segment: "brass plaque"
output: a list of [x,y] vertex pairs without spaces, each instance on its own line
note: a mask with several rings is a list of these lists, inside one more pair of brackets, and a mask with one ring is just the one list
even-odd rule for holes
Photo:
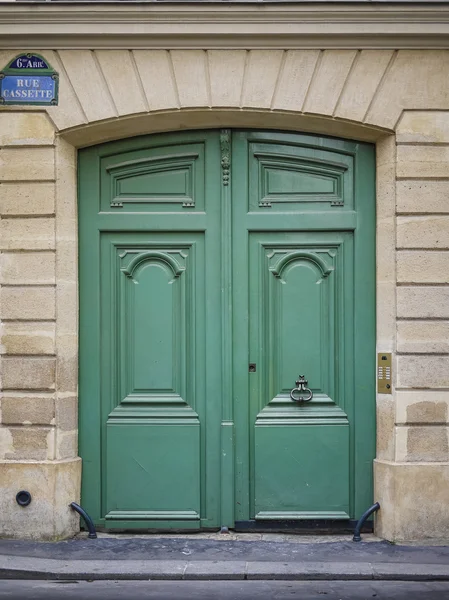
[[378,370],[377,374],[378,380],[378,393],[385,394],[392,394],[392,357],[391,353],[378,353]]

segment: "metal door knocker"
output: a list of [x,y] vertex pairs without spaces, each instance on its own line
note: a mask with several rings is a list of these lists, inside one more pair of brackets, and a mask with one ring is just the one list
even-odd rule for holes
[[290,391],[290,397],[292,401],[299,402],[309,402],[313,397],[313,393],[310,389],[306,387],[308,383],[304,376],[299,376],[298,380],[296,380],[296,387]]

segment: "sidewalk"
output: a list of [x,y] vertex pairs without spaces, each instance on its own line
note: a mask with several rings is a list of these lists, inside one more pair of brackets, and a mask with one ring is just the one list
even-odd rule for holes
[[268,534],[219,534],[155,535],[132,536],[100,534],[98,540],[89,540],[83,534],[72,540],[52,543],[0,540],[0,579],[34,579],[95,580],[101,579],[122,580],[245,580],[391,580],[414,581],[449,581],[449,546],[411,546],[390,544],[365,534],[362,542],[353,543],[350,536],[303,536]]

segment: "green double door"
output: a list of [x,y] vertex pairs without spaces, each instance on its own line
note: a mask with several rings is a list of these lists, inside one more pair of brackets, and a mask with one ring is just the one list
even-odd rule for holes
[[[374,152],[371,145],[289,133],[225,130],[145,136],[82,150],[79,156],[80,281],[80,452],[83,459],[82,504],[100,527],[127,529],[188,529],[230,527],[249,521],[323,519],[352,520],[372,503],[372,466],[375,432],[375,333]],[[304,376],[312,393],[293,391],[299,376]]]

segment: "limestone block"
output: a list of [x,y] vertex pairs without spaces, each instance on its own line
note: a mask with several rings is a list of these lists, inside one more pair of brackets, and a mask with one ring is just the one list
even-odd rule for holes
[[283,52],[278,50],[251,50],[248,56],[242,95],[242,107],[270,108],[274,96],[283,54]]
[[375,531],[376,535],[391,541],[403,541],[428,540],[441,541],[449,537],[449,512],[447,508],[447,499],[449,495],[449,463],[398,463],[376,460],[374,466],[375,500],[381,504],[381,510],[377,513]]
[[51,147],[39,147],[33,148],[24,147],[10,148],[0,149],[0,182],[13,181],[21,181],[38,180],[42,181],[55,179],[54,154],[54,149]]
[[211,50],[207,52],[209,70],[211,94],[211,104],[215,107],[239,107],[240,103],[247,52],[243,50],[228,50],[224,51],[218,50]]
[[426,181],[412,180],[407,181],[398,181],[396,190],[397,208],[397,212],[412,213],[449,213],[449,181],[441,180],[430,180]]
[[141,87],[130,51],[126,50],[97,50],[95,53],[118,111],[119,115],[125,115],[147,111],[147,107],[144,101],[143,91]]
[[426,426],[421,425],[417,426],[404,426],[396,428],[396,461],[403,462],[442,462],[449,461],[449,439],[448,435],[449,429],[447,426]]
[[405,145],[399,145],[397,149],[397,177],[410,178],[442,178],[447,177],[449,166],[449,146]]
[[449,388],[449,356],[444,356],[424,355],[420,356],[408,355],[403,355],[397,357],[397,387],[404,388]]
[[396,160],[396,155],[397,149],[395,135],[385,135],[376,143],[376,169],[379,169],[379,167],[386,165],[390,167],[395,166]]
[[30,287],[14,286],[12,287],[1,287],[1,305],[2,317],[6,319],[51,320],[55,318],[55,287]]
[[55,211],[55,187],[53,183],[37,183],[25,182],[23,183],[2,183],[0,186],[0,214],[6,216],[24,216],[53,215]]
[[58,336],[76,335],[78,330],[77,328],[78,314],[78,303],[77,284],[74,282],[69,282],[61,280],[63,281],[58,281],[56,296],[58,320]]
[[395,177],[396,173],[395,162],[395,153],[391,158],[390,164],[384,164],[376,167],[376,206],[377,220],[381,220],[395,217],[396,207],[396,181]]
[[405,111],[397,126],[396,133],[397,141],[401,143],[449,143],[449,111]]
[[59,56],[63,64],[83,111],[87,117],[89,122],[92,121],[116,117],[117,115],[113,102],[93,52],[89,50],[81,50],[63,50],[59,51]]
[[396,533],[395,520],[395,513],[391,504],[396,501],[396,492],[394,478],[394,472],[386,467],[394,463],[381,459],[374,460],[374,499],[381,504],[381,509],[374,515],[374,529],[375,535],[379,536],[391,541],[395,540]]
[[420,390],[418,391],[398,391],[396,394],[396,423],[401,424],[414,424],[437,423],[442,424],[449,423],[449,391],[436,391]]
[[[69,506],[72,501],[79,502],[80,497],[81,459],[74,460],[43,462],[0,462],[0,487],[3,491],[0,495],[0,536],[20,539],[55,540],[70,537],[79,532],[79,519],[77,515]],[[15,503],[15,497],[18,491],[23,489],[30,492],[32,496],[32,503],[25,509]]]
[[1,231],[1,248],[8,250],[30,250],[55,249],[55,218],[3,218],[0,223]]
[[38,323],[21,321],[19,322],[6,322],[3,326],[1,338],[1,342],[4,354],[16,354],[25,355],[29,354],[48,355],[54,354],[55,350],[55,323]]
[[209,90],[207,85],[208,77],[207,72],[206,53],[202,50],[173,50],[170,53],[181,107],[198,107],[210,106]]
[[397,217],[397,248],[426,248],[449,249],[449,216],[415,216],[410,217]]
[[77,393],[78,383],[78,337],[76,334],[70,335],[59,335],[58,331],[57,344],[57,353],[58,357],[57,364],[57,388],[59,393],[68,392],[72,394]]
[[55,423],[58,429],[64,431],[73,431],[77,429],[78,425],[78,398],[75,396],[71,396],[59,395],[55,404]]
[[273,101],[273,109],[300,111],[302,110],[304,102],[320,53],[318,50],[291,50],[286,53],[284,65],[280,72],[279,79],[275,95]]
[[14,395],[3,395],[2,402],[2,423],[5,425],[53,425],[55,422],[55,415],[54,396],[50,394],[40,394],[14,393]]
[[380,85],[364,122],[394,130],[403,109],[447,109],[449,94],[449,53],[445,50],[400,50],[397,54]]
[[394,217],[388,217],[377,220],[376,229],[376,236],[377,240],[376,249],[376,275],[378,281],[394,281],[396,269],[396,254],[395,241],[396,223]]
[[441,251],[408,251],[404,250],[397,253],[397,278],[398,282],[411,283],[449,283],[449,252]]
[[393,396],[383,395],[378,395],[376,405],[376,419],[377,423],[376,444],[376,457],[385,460],[394,460],[395,452],[395,402]]
[[179,108],[179,101],[176,88],[171,60],[168,52],[164,50],[134,50],[133,53],[140,77],[146,96],[148,104],[151,110],[157,110],[175,108]]
[[[67,241],[63,238],[58,238],[57,243],[56,264],[57,280],[61,282],[76,282],[78,274],[78,243],[76,239],[74,240]],[[76,221],[73,224],[73,234],[76,234]],[[66,292],[74,294],[75,299],[77,295],[76,290],[72,290],[72,292]],[[69,224],[65,223],[67,233],[70,228]]]
[[380,351],[388,351],[392,352],[395,348],[396,311],[396,286],[395,282],[377,282],[376,299],[377,343]]
[[5,390],[9,389],[26,390],[24,389],[43,390],[50,390],[55,388],[55,358],[15,357],[3,357],[1,365],[2,377],[2,383]]
[[40,52],[59,73],[59,101],[57,106],[50,106],[46,107],[46,111],[54,124],[60,130],[78,126],[87,122],[87,117],[83,112],[75,92],[62,64],[58,53],[47,49]]
[[356,55],[356,51],[350,50],[327,50],[322,53],[320,61],[309,89],[304,107],[304,112],[332,115],[335,109]]
[[401,286],[397,288],[397,311],[398,317],[407,318],[449,318],[449,287],[432,286],[414,287]]
[[398,324],[397,346],[398,352],[405,353],[449,353],[449,321],[428,321],[430,320],[420,321],[413,320],[411,321],[399,321]]
[[372,50],[362,50],[358,55],[342,93],[335,112],[335,117],[345,118],[350,120],[363,122],[366,113],[388,65],[393,55],[393,51],[387,50],[374,51]]
[[31,252],[19,253],[11,252],[3,254],[2,261],[2,282],[6,284],[12,284],[16,285],[25,284],[51,284],[55,283],[55,254],[52,252]]
[[55,130],[53,125],[45,112],[2,112],[0,115],[0,146],[4,147],[9,146],[25,146],[30,145],[34,146],[53,145]]
[[72,431],[70,432],[63,432],[59,433],[57,437],[56,456],[57,459],[62,459],[73,458],[77,456],[78,450],[78,431]]
[[56,155],[56,169],[57,179],[55,187],[56,195],[56,203],[58,215],[56,226],[58,239],[64,238],[72,241],[77,239],[77,153],[75,147],[58,137],[55,151]]
[[42,427],[36,428],[28,426],[26,427],[11,427],[10,432],[12,436],[12,451],[0,457],[0,459],[11,460],[50,460],[54,459],[54,427]]
[[12,434],[9,428],[3,425],[0,429],[0,456],[4,456],[9,453],[13,452],[14,448],[13,447],[13,443]]

